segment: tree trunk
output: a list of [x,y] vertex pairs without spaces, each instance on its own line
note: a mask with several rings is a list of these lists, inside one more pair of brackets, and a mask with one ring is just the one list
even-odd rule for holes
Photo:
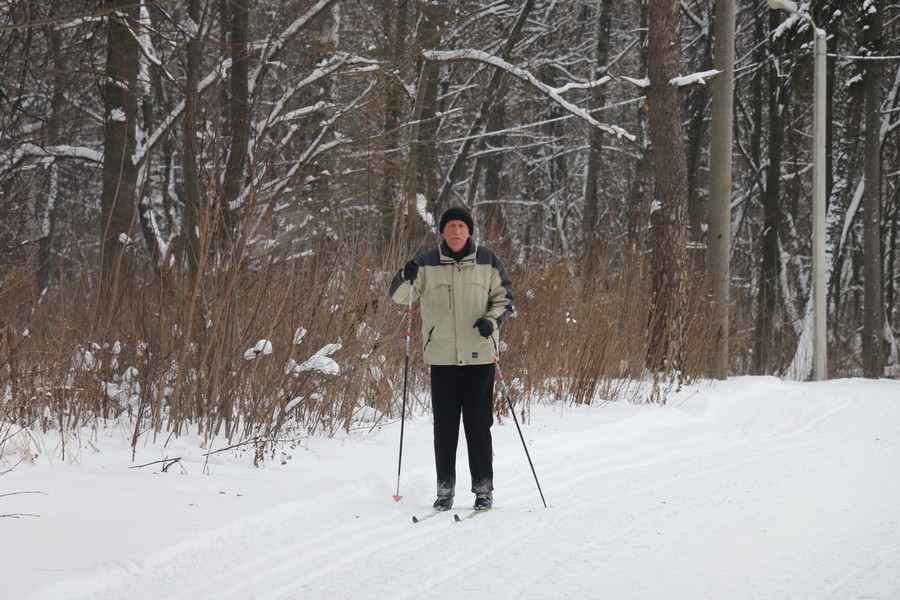
[[[509,193],[509,178],[504,168],[504,156],[499,153],[491,153],[478,159],[478,168],[483,166],[484,178],[484,198],[485,207],[482,212],[480,221],[483,225],[481,231],[481,238],[488,234],[493,235],[495,240],[505,236],[506,220],[503,209],[503,200]],[[486,124],[486,132],[501,131],[505,128],[506,122],[505,104],[501,101],[494,106]],[[486,135],[486,141],[490,147],[503,147],[505,136],[501,133],[494,135]],[[474,197],[470,201],[471,206],[475,206]],[[473,183],[477,184],[477,179]]]
[[402,181],[402,166],[400,158],[401,134],[401,123],[406,103],[402,84],[404,73],[408,72],[407,39],[408,31],[407,22],[408,0],[400,0],[396,2],[384,2],[383,27],[388,44],[385,52],[387,61],[390,66],[389,79],[386,83],[386,91],[383,118],[384,143],[382,155],[382,174],[378,189],[377,203],[383,234],[380,238],[391,240],[387,255],[393,257],[391,249],[395,248],[402,232],[395,226],[402,221],[403,202],[398,202],[400,185]]
[[[883,376],[882,360],[883,314],[882,258],[881,241],[881,141],[880,137],[881,121],[880,107],[881,103],[881,65],[879,60],[866,61],[864,78],[865,96],[865,180],[863,206],[864,230],[863,234],[864,308],[862,335],[863,370],[865,377],[874,378]],[[881,45],[882,17],[883,3],[872,1],[874,12],[864,11],[863,19],[864,27],[862,36],[870,53],[876,54]]]
[[[889,229],[885,261],[885,271],[892,275],[897,272],[897,254],[900,247],[900,212],[900,201],[895,201],[895,205],[892,216],[889,222],[884,225]],[[885,312],[885,318],[888,324],[893,323],[893,319],[896,309],[895,277],[889,275],[884,282],[884,291],[883,289]],[[895,194],[899,193],[895,188]]]
[[224,182],[224,195],[219,195],[221,202],[218,212],[217,244],[220,251],[230,252],[236,227],[236,207],[232,205],[244,191],[246,184],[246,169],[250,124],[248,35],[250,0],[227,0],[227,28],[229,35],[229,44],[232,63],[229,72],[229,87],[230,91],[229,112],[231,139],[225,171]]
[[[584,257],[584,285],[590,285],[596,278],[595,274],[599,261],[599,252],[600,200],[598,190],[601,166],[603,134],[600,128],[591,128],[589,138],[588,160],[584,195],[583,222]],[[597,37],[595,67],[592,78],[597,79],[606,74],[609,58],[612,0],[601,0],[597,22]],[[592,90],[591,104],[593,108],[601,108],[605,103],[605,95],[603,86]]]
[[684,347],[686,242],[687,174],[680,94],[678,88],[669,82],[679,74],[680,29],[678,0],[656,0],[649,5],[649,53],[648,68],[650,85],[648,91],[651,156],[654,172],[654,196],[651,211],[651,252],[652,286],[649,316],[649,340],[647,362],[648,368],[665,373],[682,368]]
[[[628,196],[627,251],[638,251],[645,247],[647,232],[645,218],[649,213],[652,192],[648,183],[652,178],[652,167],[650,163],[650,153],[647,148],[649,135],[647,131],[648,127],[646,116],[649,108],[649,103],[646,98],[644,104],[636,111],[635,124],[637,142],[643,150],[637,160]],[[638,50],[638,72],[647,71],[648,57],[647,28],[648,30],[647,2],[640,2],[639,7]]]
[[[50,283],[51,255],[52,244],[55,236],[55,225],[56,219],[52,218],[57,209],[59,184],[59,165],[55,162],[49,166],[49,191],[46,196],[42,194],[38,196],[39,203],[37,214],[40,220],[36,278],[36,291],[39,298]],[[47,145],[54,145],[62,143],[60,136],[62,122],[64,118],[66,74],[68,70],[63,45],[63,38],[58,28],[53,25],[48,28],[48,41],[53,63],[51,110],[47,125]],[[50,14],[55,19],[60,13],[60,0],[55,0],[51,3]]]
[[196,120],[199,98],[198,85],[200,77],[201,45],[202,26],[200,0],[188,0],[188,14],[195,32],[186,45],[186,62],[181,162],[184,188],[184,201],[183,222],[180,240],[180,249],[183,253],[183,263],[190,277],[196,276],[201,249],[200,242],[200,231],[205,226],[202,222],[203,208],[197,158],[198,153]]
[[[690,233],[690,239],[699,244],[704,239],[703,228],[703,220],[704,214],[701,191],[702,182],[700,177],[704,135],[706,130],[709,102],[711,91],[710,86],[702,85],[691,88],[686,94],[686,118],[688,123],[686,132],[688,187],[687,223]],[[698,49],[695,71],[707,71],[713,67],[712,42],[708,31],[697,39]],[[701,6],[707,12],[705,16],[707,20],[712,19],[708,3],[704,2]],[[713,80],[713,86],[724,77],[724,73]],[[696,259],[692,259],[692,267],[702,269],[702,265],[693,265]]]
[[[760,273],[758,279],[756,328],[755,333],[754,372],[758,374],[769,373],[774,361],[773,356],[778,345],[773,339],[774,331],[773,325],[778,308],[779,277],[780,273],[779,240],[781,226],[780,185],[783,139],[783,120],[782,109],[784,92],[777,66],[771,63],[768,68],[768,113],[769,121],[768,168],[766,174],[766,185],[762,200],[763,212]],[[770,11],[770,30],[778,26],[778,14]],[[772,53],[777,55],[777,48]]]
[[[417,205],[420,196],[425,199],[426,209],[436,212],[440,208],[437,204],[437,160],[434,137],[437,130],[437,109],[440,66],[438,62],[422,59],[411,133],[407,184],[407,241],[414,247],[420,243],[426,232],[425,223],[418,214]],[[429,1],[422,1],[421,6],[421,17],[417,34],[417,48],[422,49],[438,49],[440,42],[440,34],[439,29],[441,10],[439,6]]]
[[127,21],[135,19],[137,15],[134,3],[127,0],[107,0],[107,7],[120,10],[107,16],[107,48],[106,81],[104,88],[105,115],[104,130],[104,153],[101,203],[103,224],[101,230],[101,297],[124,285],[123,279],[130,270],[132,251],[132,236],[135,225],[135,194],[138,169],[133,160],[136,145],[138,45]]
[[735,0],[717,0],[715,11],[715,37],[714,68],[722,72],[712,83],[713,98],[710,143],[710,187],[708,227],[708,257],[707,262],[712,300],[713,340],[712,375],[719,379],[727,378],[729,359],[729,329],[730,317],[729,286],[730,272],[733,115],[734,63]]

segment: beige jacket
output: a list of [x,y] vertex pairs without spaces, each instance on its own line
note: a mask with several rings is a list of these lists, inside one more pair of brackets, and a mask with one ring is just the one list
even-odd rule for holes
[[[426,251],[414,259],[420,266],[417,278],[413,283],[413,297],[420,299],[421,310],[423,357],[427,365],[463,365],[486,364],[494,362],[486,338],[481,337],[474,325],[477,319],[485,317],[495,325],[491,344],[498,344],[498,331],[514,310],[511,282],[501,262],[491,250],[477,245],[470,238],[464,257],[457,262],[449,256],[449,251],[443,241],[439,247]],[[409,300],[409,283],[402,279],[402,271],[393,278],[389,293],[395,302],[406,305]]]

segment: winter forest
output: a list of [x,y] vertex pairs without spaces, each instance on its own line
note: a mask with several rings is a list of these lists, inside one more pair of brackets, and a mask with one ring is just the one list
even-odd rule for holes
[[[134,438],[198,431],[252,444],[260,461],[295,430],[329,434],[352,426],[362,410],[384,420],[400,419],[407,309],[387,298],[388,283],[407,258],[437,243],[436,219],[450,205],[466,205],[476,217],[474,239],[498,252],[513,280],[517,314],[504,325],[501,363],[525,419],[530,401],[543,397],[583,404],[630,394],[633,401],[665,402],[667,391],[695,378],[761,373],[802,380],[812,377],[813,30],[808,20],[759,0],[463,0],[455,3],[430,0],[4,0],[0,9],[0,443],[17,427],[70,431],[109,417],[129,422]],[[896,377],[900,371],[900,239],[900,4],[883,0],[800,2],[799,9],[827,33],[826,260],[828,377]],[[426,374],[414,326],[411,365],[412,402],[425,403]]]

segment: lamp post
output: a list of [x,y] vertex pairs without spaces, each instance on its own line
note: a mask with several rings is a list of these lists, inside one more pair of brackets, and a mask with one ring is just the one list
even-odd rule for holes
[[827,378],[827,350],[825,260],[826,164],[826,57],[827,53],[826,32],[817,26],[809,15],[799,10],[796,3],[791,0],[767,0],[770,8],[784,10],[796,15],[809,23],[814,33],[814,62],[813,159],[813,218],[812,237],[813,353],[813,381],[820,381]]

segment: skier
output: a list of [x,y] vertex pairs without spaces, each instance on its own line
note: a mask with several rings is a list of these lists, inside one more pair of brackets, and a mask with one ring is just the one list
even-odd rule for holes
[[474,509],[485,510],[492,508],[493,494],[492,442],[494,366],[492,353],[487,343],[497,344],[499,329],[514,309],[511,282],[505,269],[495,253],[473,241],[474,223],[470,212],[462,206],[447,208],[440,218],[439,229],[442,239],[438,247],[426,251],[407,262],[394,278],[390,287],[390,294],[395,303],[404,304],[409,300],[409,285],[413,286],[414,296],[420,298],[424,362],[430,366],[433,418],[437,497],[433,505],[436,510],[449,510],[453,504],[456,480],[456,456],[461,414],[467,444],[472,491],[475,495]]

